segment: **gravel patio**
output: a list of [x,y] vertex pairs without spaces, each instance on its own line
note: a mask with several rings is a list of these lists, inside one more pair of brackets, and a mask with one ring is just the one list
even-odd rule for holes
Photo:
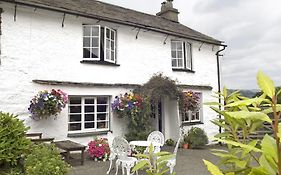
[[[207,171],[205,166],[203,163],[202,159],[205,159],[210,161],[214,163],[218,162],[218,158],[210,153],[210,149],[214,149],[223,148],[217,145],[215,146],[208,146],[207,148],[203,149],[187,149],[189,150],[179,149],[178,151],[177,158],[177,162],[175,170],[177,174],[178,175],[209,175],[208,171]],[[91,160],[87,157],[85,163],[83,166],[79,165],[80,162],[73,162],[71,163],[72,167],[70,173],[70,175],[105,175],[107,170],[109,166],[109,161],[103,162],[95,162]],[[164,147],[162,150],[173,152],[174,147]],[[115,168],[113,168],[110,174],[110,175],[114,175],[115,173]],[[119,169],[119,173],[117,174],[121,175],[121,169]],[[139,172],[139,175],[144,175],[144,173]]]

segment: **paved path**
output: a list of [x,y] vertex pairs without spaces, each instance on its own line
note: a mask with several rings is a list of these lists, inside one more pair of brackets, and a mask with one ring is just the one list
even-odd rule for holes
[[[183,149],[179,149],[178,151],[177,160],[177,164],[175,170],[177,174],[178,175],[210,175],[206,169],[205,165],[203,163],[202,159],[205,159],[210,161],[214,163],[218,163],[218,159],[215,156],[211,154],[209,149],[196,150],[192,149],[185,150]],[[71,170],[70,175],[105,175],[108,167],[109,167],[109,161],[103,162],[95,162],[91,160],[87,159],[84,165],[82,166],[79,165],[80,162],[72,164],[73,168]],[[165,150],[172,152],[174,148],[170,147],[166,147]],[[110,175],[114,175],[115,173],[115,168],[111,171]],[[118,174],[120,175],[122,174],[120,169],[118,170],[120,170]],[[220,146],[215,146],[217,147],[210,147],[213,148],[217,148]],[[143,173],[139,173],[139,175],[143,175]]]

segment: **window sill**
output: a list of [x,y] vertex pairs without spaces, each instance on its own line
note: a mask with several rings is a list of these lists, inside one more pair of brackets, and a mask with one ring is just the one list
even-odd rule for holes
[[184,69],[176,68],[172,68],[173,71],[178,72],[186,72],[195,73],[195,71],[188,69],[186,69],[182,68]]
[[92,64],[101,65],[116,66],[121,66],[119,64],[113,63],[108,62],[104,61],[88,60],[83,60],[79,62],[81,63]]
[[106,130],[106,131],[89,132],[77,133],[69,133],[68,132],[67,137],[73,137],[71,138],[79,137],[83,137],[92,136],[101,135],[108,134],[106,133],[110,130]]
[[204,124],[203,122],[199,121],[197,122],[183,122],[182,125],[185,126],[191,126],[195,125]]

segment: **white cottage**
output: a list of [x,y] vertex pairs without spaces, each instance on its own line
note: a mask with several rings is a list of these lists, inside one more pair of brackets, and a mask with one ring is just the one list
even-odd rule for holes
[[[86,144],[95,135],[102,135],[111,130],[117,135],[123,135],[126,131],[126,120],[117,118],[112,112],[110,105],[116,95],[127,92],[145,83],[156,73],[160,72],[164,75],[178,81],[180,86],[186,90],[192,90],[201,94],[201,102],[215,101],[211,95],[213,91],[219,91],[219,60],[220,52],[226,47],[222,42],[191,29],[178,22],[178,10],[174,8],[171,0],[162,3],[161,11],[156,16],[97,1],[89,0],[0,0],[1,16],[0,101],[0,110],[17,114],[31,127],[31,132],[41,132],[48,137],[55,137],[56,140],[69,139]],[[56,120],[50,119],[35,121],[31,119],[28,110],[30,100],[39,90],[61,89],[69,94],[70,103],[59,115]],[[164,99],[159,106],[159,115],[153,120],[155,128],[163,132],[166,138],[178,138],[177,118],[179,114],[176,100]],[[208,135],[213,135],[218,132],[218,128],[211,124],[210,120],[218,116],[207,107],[202,105],[201,110],[191,118],[182,117],[184,124],[187,128],[194,125],[204,128]]]

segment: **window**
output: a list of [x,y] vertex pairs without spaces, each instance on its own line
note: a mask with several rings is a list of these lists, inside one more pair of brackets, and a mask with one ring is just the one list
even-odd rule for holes
[[112,63],[116,63],[116,31],[107,27],[102,27],[98,25],[83,25],[83,60],[92,61],[104,61]]
[[203,111],[202,106],[202,93],[198,92],[195,92],[199,95],[200,99],[199,102],[200,100],[200,109],[197,111],[193,113],[191,112],[186,112],[182,113],[182,122],[187,123],[198,122],[202,122]]
[[100,96],[102,97],[70,97],[69,102],[69,110],[68,131],[71,133],[83,132],[87,132],[102,131],[109,130],[109,97],[104,97]]
[[192,70],[192,63],[191,48],[191,44],[189,43],[177,40],[172,40],[171,43],[171,49],[172,67],[174,69],[187,69]]

